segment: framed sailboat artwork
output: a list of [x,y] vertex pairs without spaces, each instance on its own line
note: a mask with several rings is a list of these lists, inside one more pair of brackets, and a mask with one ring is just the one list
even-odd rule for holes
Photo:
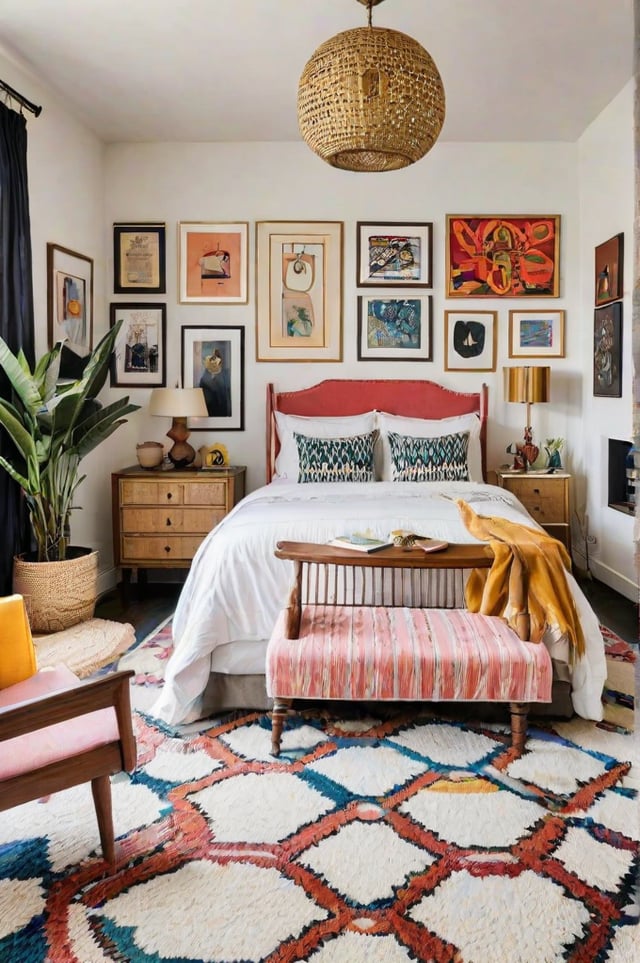
[[449,371],[496,371],[497,311],[445,311],[445,361],[444,370]]

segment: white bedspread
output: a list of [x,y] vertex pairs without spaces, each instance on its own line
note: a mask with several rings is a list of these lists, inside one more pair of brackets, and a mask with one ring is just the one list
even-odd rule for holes
[[[278,613],[287,599],[292,577],[292,563],[275,558],[274,549],[279,540],[323,542],[346,531],[367,529],[386,537],[392,529],[403,528],[455,542],[475,542],[462,522],[454,498],[464,498],[479,515],[499,515],[517,522],[538,527],[511,493],[494,486],[472,483],[399,483],[395,482],[300,484],[277,480],[247,496],[206,538],[197,552],[180,597],[173,622],[174,651],[167,666],[165,685],[151,712],[171,724],[187,723],[201,717],[203,695],[211,669],[213,653],[232,642],[258,643],[259,663],[252,671],[263,671],[264,640],[269,638]],[[603,642],[597,618],[572,575],[566,575],[575,598],[586,641],[586,655],[570,668],[574,711],[585,718],[597,720],[603,718],[600,697],[606,673]],[[567,641],[548,631],[544,639],[554,660],[569,664]],[[217,670],[221,660],[213,658]]]

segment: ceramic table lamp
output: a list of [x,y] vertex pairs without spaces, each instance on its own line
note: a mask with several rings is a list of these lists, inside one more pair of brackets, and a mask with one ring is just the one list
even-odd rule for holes
[[150,413],[157,416],[172,417],[171,429],[165,434],[175,442],[168,453],[169,459],[176,468],[185,468],[195,460],[195,449],[187,441],[190,434],[187,424],[187,417],[208,417],[208,412],[202,388],[175,388],[154,388],[151,393],[149,408]]

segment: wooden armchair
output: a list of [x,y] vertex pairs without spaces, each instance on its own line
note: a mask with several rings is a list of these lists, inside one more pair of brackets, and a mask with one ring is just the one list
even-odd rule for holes
[[[133,671],[111,673],[93,681],[83,682],[64,665],[53,668],[40,670],[0,690],[0,811],[90,780],[104,857],[112,865],[116,861],[111,798],[110,775],[122,771],[132,771],[136,764],[136,747],[132,724],[129,684]],[[1,654],[6,661],[6,627],[3,623],[6,606],[0,605]],[[21,597],[12,596],[0,602],[11,602],[6,611],[14,615],[16,605],[23,605]],[[22,621],[27,625],[27,638],[20,638],[19,643],[23,648],[31,639],[25,616]]]

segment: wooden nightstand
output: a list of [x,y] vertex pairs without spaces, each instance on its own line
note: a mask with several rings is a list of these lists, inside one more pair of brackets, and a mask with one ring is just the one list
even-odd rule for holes
[[217,470],[147,470],[134,466],[112,474],[112,504],[114,563],[123,569],[123,581],[128,584],[133,569],[139,569],[143,580],[147,568],[188,568],[199,545],[212,528],[225,516],[244,495],[246,467],[240,466]]
[[498,485],[512,492],[520,501],[535,520],[551,535],[560,540],[571,554],[571,540],[569,494],[571,475],[560,470],[552,474],[531,472],[524,473],[496,470]]

